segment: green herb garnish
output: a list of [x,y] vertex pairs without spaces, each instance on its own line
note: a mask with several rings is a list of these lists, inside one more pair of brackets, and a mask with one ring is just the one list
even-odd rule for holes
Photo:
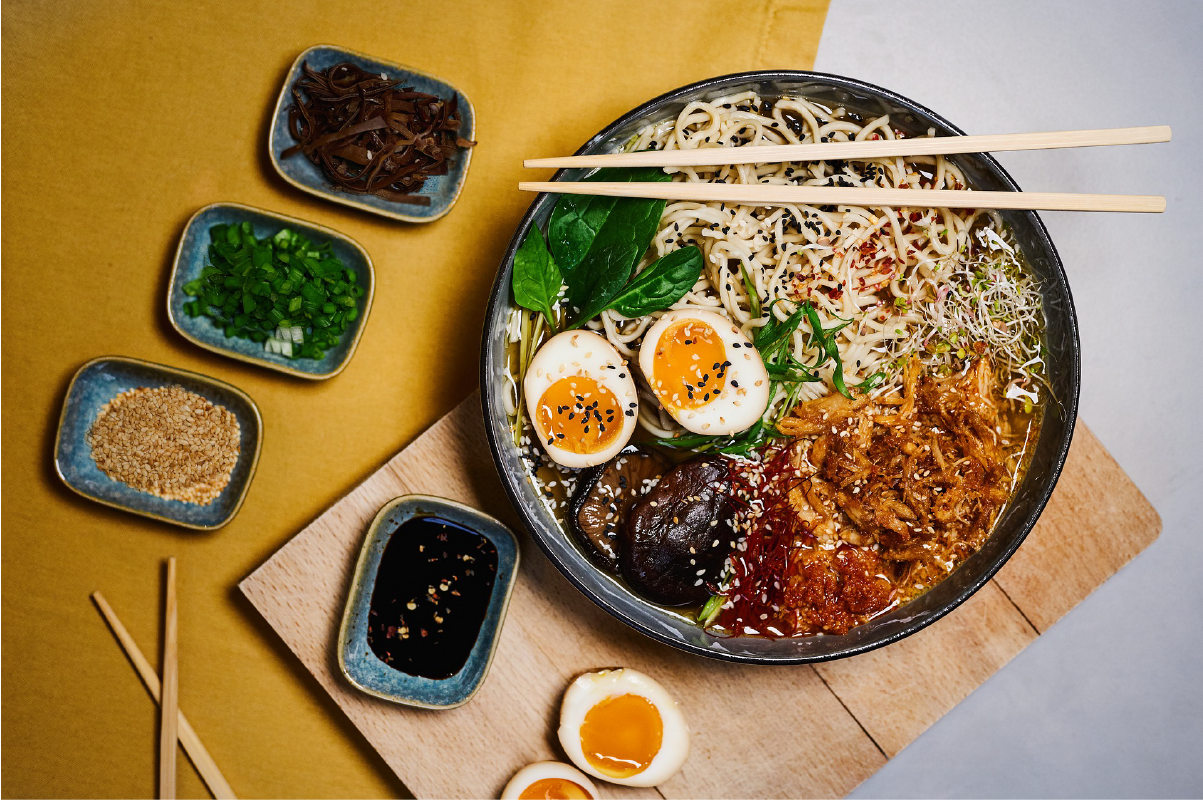
[[808,301],[804,301],[801,308],[805,313],[811,329],[812,342],[820,352],[820,361],[815,365],[816,369],[829,359],[834,362],[833,383],[836,389],[845,397],[852,398],[852,394],[847,388],[844,381],[842,360],[839,354],[835,336],[838,332],[851,323],[851,320],[842,321],[839,325],[824,329],[817,312]]
[[211,228],[208,261],[199,278],[184,285],[184,292],[195,299],[184,303],[182,310],[191,317],[207,316],[230,337],[244,338],[267,345],[270,350],[294,358],[322,359],[326,350],[337,345],[342,334],[359,315],[357,300],[365,294],[355,271],[347,268],[332,252],[332,242],[315,243],[286,227],[268,239],[257,239],[250,222],[235,225],[216,225]]
[[562,277],[559,267],[549,251],[537,226],[532,225],[514,257],[512,283],[515,301],[519,306],[542,314],[551,328],[556,326],[552,309],[558,299],[562,286]]
[[863,381],[853,387],[862,392],[868,392],[882,384],[889,375],[883,371],[879,371],[869,376]]
[[762,315],[760,299],[759,295],[754,286],[745,264],[741,260],[740,265],[740,271],[743,284],[749,300],[750,311],[753,317],[758,319]]
[[608,304],[587,317],[583,315],[570,327],[576,328],[603,311],[612,308],[624,316],[630,318],[641,316],[670,307],[695,285],[703,269],[703,258],[700,250],[695,246],[688,246],[669,253],[651,264],[619,291]]
[[753,339],[753,343],[764,361],[766,361],[786,344],[804,317],[804,312],[802,306],[797,309],[784,321],[778,319],[772,312],[772,306],[780,301],[774,301],[768,308],[768,319],[765,325],[758,329]]
[[707,627],[717,616],[726,598],[724,595],[712,595],[702,607],[698,614],[698,623],[703,627]]
[[[549,224],[550,249],[560,268],[568,288],[568,303],[579,311],[576,319],[588,321],[607,307],[627,282],[635,266],[651,244],[667,201],[641,198],[601,198],[565,195],[558,201]],[[587,180],[604,181],[668,181],[672,177],[657,168],[638,169],[602,169]]]
[[761,419],[744,431],[730,436],[719,436],[696,434],[688,434],[676,437],[652,439],[652,443],[668,447],[688,449],[698,452],[714,452],[726,454],[747,456],[775,438],[789,438],[777,431],[772,425]]

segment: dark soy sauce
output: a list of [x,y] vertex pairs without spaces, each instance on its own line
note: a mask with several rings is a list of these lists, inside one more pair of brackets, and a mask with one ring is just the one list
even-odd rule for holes
[[415,517],[404,522],[396,529],[385,546],[369,608],[367,643],[375,655],[388,665],[404,673],[434,679],[447,679],[462,669],[475,644],[488,607],[496,576],[498,556],[495,545],[481,534],[438,517]]

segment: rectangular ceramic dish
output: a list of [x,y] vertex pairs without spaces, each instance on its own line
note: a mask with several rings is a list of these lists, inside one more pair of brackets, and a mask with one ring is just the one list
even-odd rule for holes
[[[407,705],[431,709],[450,709],[467,703],[482,685],[493,658],[517,573],[519,551],[515,535],[497,520],[465,505],[449,500],[422,495],[406,495],[392,500],[381,509],[369,526],[354,574],[340,630],[337,648],[339,668],[348,681],[362,691],[379,698]],[[490,541],[497,550],[497,569],[490,599],[475,644],[462,668],[448,679],[434,679],[407,674],[386,664],[372,651],[367,641],[368,618],[377,575],[386,545],[402,524],[415,517],[437,517],[478,533]]]
[[[111,356],[90,360],[78,370],[69,385],[58,425],[54,455],[55,471],[68,487],[83,497],[117,509],[192,529],[213,530],[226,525],[237,513],[244,501],[257,466],[262,440],[262,421],[258,407],[249,395],[230,384],[199,374],[134,358]],[[240,429],[240,453],[228,484],[219,496],[206,506],[165,499],[135,489],[106,475],[93,460],[86,436],[102,407],[121,392],[140,387],[156,388],[177,385],[231,411],[237,419]]]
[[316,45],[301,53],[290,68],[279,95],[272,115],[268,146],[271,164],[281,177],[296,188],[327,200],[400,221],[418,223],[437,220],[449,212],[461,193],[472,156],[472,148],[461,150],[450,159],[448,174],[429,178],[419,194],[431,197],[430,206],[402,204],[373,195],[354,194],[335,188],[316,165],[300,153],[283,159],[280,154],[294,143],[288,121],[292,87],[303,74],[303,65],[319,71],[344,62],[351,62],[368,72],[401,80],[403,86],[447,99],[457,95],[461,124],[459,136],[475,141],[476,129],[474,107],[464,93],[443,80],[403,65],[375,58],[364,53],[331,45]]
[[[182,336],[198,346],[219,354],[305,379],[320,380],[331,378],[345,369],[356,349],[366,326],[374,295],[375,277],[374,266],[366,250],[350,238],[329,228],[270,211],[236,203],[216,203],[198,210],[187,224],[178,246],[169,282],[167,301],[168,317],[172,325]],[[209,229],[218,224],[233,225],[250,221],[258,238],[269,237],[285,227],[298,232],[315,241],[332,241],[334,254],[357,275],[357,283],[366,290],[358,302],[358,316],[343,334],[337,346],[326,351],[323,359],[293,358],[268,352],[262,344],[248,339],[225,336],[224,331],[207,316],[189,317],[183,310],[184,304],[193,299],[183,290],[186,284],[199,278],[208,260],[210,240]]]

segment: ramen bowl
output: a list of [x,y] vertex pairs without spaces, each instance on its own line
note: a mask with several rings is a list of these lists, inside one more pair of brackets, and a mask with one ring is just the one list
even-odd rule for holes
[[[515,253],[532,225],[545,226],[558,196],[541,193],[526,212],[501,263],[487,310],[482,344],[481,381],[485,425],[492,454],[506,492],[539,547],[570,582],[602,608],[635,629],[667,645],[702,656],[738,662],[783,664],[817,662],[852,656],[895,642],[928,626],[964,602],[994,576],[1031,531],[1053,491],[1068,452],[1076,418],[1080,376],[1079,337],[1072,298],[1060,258],[1038,214],[1028,211],[1001,212],[1039,285],[1045,314],[1046,372],[1050,393],[1025,473],[983,547],[927,593],[844,634],[781,638],[711,634],[676,611],[645,601],[596,566],[540,500],[511,437],[505,408],[507,316],[512,306],[511,273]],[[827,105],[853,108],[870,118],[889,113],[891,125],[912,135],[923,135],[930,127],[939,135],[962,135],[963,131],[934,112],[894,92],[841,76],[799,71],[759,71],[714,78],[677,89],[638,106],[589,139],[577,154],[616,152],[646,124],[675,117],[687,103],[752,90],[766,98],[797,94]],[[1020,187],[988,153],[947,157],[962,170],[972,189],[1019,192]],[[588,171],[579,169],[559,171],[552,180],[581,180]]]

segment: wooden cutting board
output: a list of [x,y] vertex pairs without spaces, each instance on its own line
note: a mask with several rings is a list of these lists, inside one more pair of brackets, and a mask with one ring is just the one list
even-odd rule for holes
[[[680,774],[653,790],[598,786],[610,797],[840,796],[861,783],[1157,537],[1162,523],[1155,511],[1085,425],[1079,422],[1061,480],[1038,525],[996,578],[950,615],[906,640],[858,657],[812,666],[757,667],[719,662],[679,652],[636,633],[601,610],[563,579],[522,529],[496,475],[486,441],[478,395],[472,395],[303,530],[239,585],[244,593],[417,797],[495,797],[515,770],[535,760],[565,760],[554,738],[560,699],[572,676],[606,666],[631,666],[651,674],[677,696],[693,732],[691,756]],[[368,523],[384,503],[407,492],[440,495],[470,504],[509,523],[521,536],[522,563],[497,653],[481,692],[463,708],[438,712],[401,707],[357,692],[338,672],[334,648],[350,577]]]

